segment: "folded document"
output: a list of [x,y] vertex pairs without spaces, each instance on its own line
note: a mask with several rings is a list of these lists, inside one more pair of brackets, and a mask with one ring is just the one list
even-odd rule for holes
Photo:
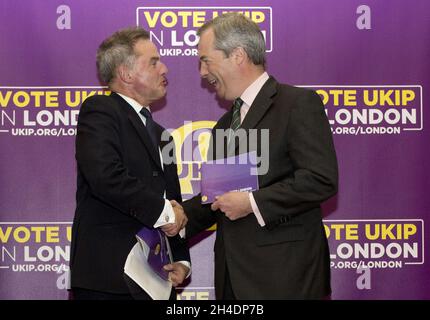
[[251,151],[250,153],[242,154],[238,156],[215,160],[202,163],[201,170],[201,179],[200,183],[202,203],[205,204],[214,202],[216,196],[221,195],[227,192],[236,191],[254,191],[259,189],[258,181],[257,168],[256,153]]
[[128,255],[124,268],[124,272],[143,289],[144,289],[151,298],[155,300],[168,300],[171,293],[172,285],[168,278],[168,272],[163,269],[164,265],[171,263],[172,259],[169,243],[163,232],[156,229],[152,229],[144,227],[136,234],[137,242]]

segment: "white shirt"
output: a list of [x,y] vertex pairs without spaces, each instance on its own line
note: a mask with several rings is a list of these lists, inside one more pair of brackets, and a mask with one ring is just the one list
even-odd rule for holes
[[[261,90],[263,86],[269,78],[268,72],[265,72],[259,77],[244,91],[240,97],[244,101],[240,110],[241,116],[241,124],[244,119],[256,97]],[[253,196],[252,192],[249,192],[249,197],[251,205],[253,212],[256,217],[258,222],[262,227],[265,226],[265,222],[262,216]]]

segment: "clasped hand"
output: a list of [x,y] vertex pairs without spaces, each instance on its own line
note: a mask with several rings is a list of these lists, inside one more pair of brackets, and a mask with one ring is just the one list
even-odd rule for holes
[[173,262],[175,263],[168,264],[163,267],[164,269],[165,270],[169,272],[169,281],[171,281],[173,287],[176,287],[182,283],[185,279],[190,269],[183,264],[179,262]]
[[174,211],[175,217],[175,223],[171,223],[164,225],[160,227],[161,229],[167,236],[172,237],[178,234],[186,225],[188,221],[188,220],[187,216],[186,216],[182,206],[177,202],[175,200],[171,200],[170,202]]
[[219,196],[215,197],[216,201],[212,203],[211,208],[214,211],[219,210],[223,212],[227,218],[233,221],[245,217],[253,211],[250,201],[248,192],[229,192]]

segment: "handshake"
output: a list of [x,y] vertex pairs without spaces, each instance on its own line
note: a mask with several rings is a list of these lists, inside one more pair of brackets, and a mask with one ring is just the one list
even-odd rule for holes
[[[211,210],[216,211],[218,210],[224,214],[229,220],[234,221],[245,217],[254,211],[253,210],[248,192],[229,192],[215,197],[215,201],[211,205]],[[174,200],[170,201],[175,214],[175,223],[170,223],[161,227],[161,229],[167,236],[172,237],[176,235],[186,226],[188,219],[182,206]]]
[[175,221],[174,223],[170,223],[162,226],[160,228],[167,236],[172,237],[178,234],[186,225],[188,221],[187,215],[186,217],[183,207],[180,204],[174,200],[171,200],[170,202],[174,211],[175,217]]

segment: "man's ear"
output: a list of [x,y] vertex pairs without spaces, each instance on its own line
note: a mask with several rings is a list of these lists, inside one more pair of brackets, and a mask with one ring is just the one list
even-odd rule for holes
[[133,79],[133,73],[129,68],[124,65],[120,65],[118,68],[117,73],[118,71],[118,76],[122,82],[129,84],[132,83]]
[[231,54],[233,57],[235,62],[239,65],[243,64],[246,60],[248,56],[245,50],[241,47],[238,47],[234,49]]

